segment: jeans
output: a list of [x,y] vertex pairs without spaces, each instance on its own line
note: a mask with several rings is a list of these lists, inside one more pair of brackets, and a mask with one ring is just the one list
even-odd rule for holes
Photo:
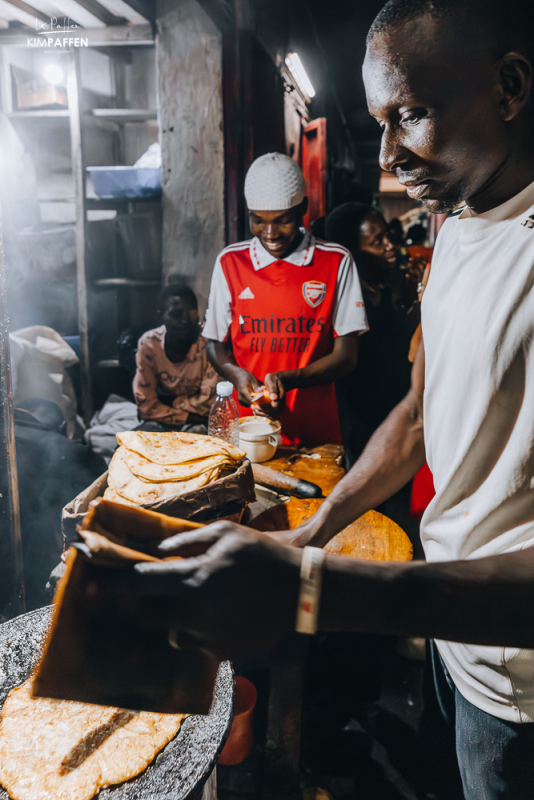
[[504,721],[477,708],[464,698],[456,688],[439,654],[436,645],[432,641],[425,679],[425,710],[421,724],[423,756],[428,762],[433,775],[431,780],[439,800],[534,800],[534,723],[515,723]]

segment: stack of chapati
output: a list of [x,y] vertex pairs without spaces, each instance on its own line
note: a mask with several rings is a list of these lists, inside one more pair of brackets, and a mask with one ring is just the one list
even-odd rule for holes
[[235,468],[245,456],[245,452],[216,437],[177,432],[160,433],[130,431],[117,434],[119,445],[109,465],[108,486],[103,498],[121,503],[143,506],[170,500],[200,488],[217,479],[223,469]]

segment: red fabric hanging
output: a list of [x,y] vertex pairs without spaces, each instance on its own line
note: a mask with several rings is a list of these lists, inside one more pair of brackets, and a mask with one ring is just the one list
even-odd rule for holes
[[435,491],[434,487],[432,474],[426,462],[415,476],[413,481],[410,505],[409,515],[417,519],[421,519],[425,510],[435,495]]

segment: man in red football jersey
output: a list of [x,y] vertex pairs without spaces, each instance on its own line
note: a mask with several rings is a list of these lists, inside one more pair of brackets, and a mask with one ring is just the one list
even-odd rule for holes
[[257,159],[250,168],[245,181],[245,194],[249,210],[252,239],[226,247],[218,257],[214,270],[203,336],[209,339],[208,357],[219,374],[234,384],[241,416],[248,415],[259,387],[265,385],[271,402],[261,408],[266,415],[280,419],[284,441],[293,444],[342,443],[334,382],[349,373],[356,365],[358,335],[367,329],[365,309],[355,264],[349,252],[339,245],[318,240],[301,226],[308,202],[301,170],[293,160],[279,153],[271,153]]

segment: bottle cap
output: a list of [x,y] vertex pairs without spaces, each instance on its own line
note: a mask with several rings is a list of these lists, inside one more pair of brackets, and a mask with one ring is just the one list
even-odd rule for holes
[[217,382],[216,390],[217,394],[222,397],[230,397],[233,392],[233,388],[234,388],[232,383],[227,381]]

